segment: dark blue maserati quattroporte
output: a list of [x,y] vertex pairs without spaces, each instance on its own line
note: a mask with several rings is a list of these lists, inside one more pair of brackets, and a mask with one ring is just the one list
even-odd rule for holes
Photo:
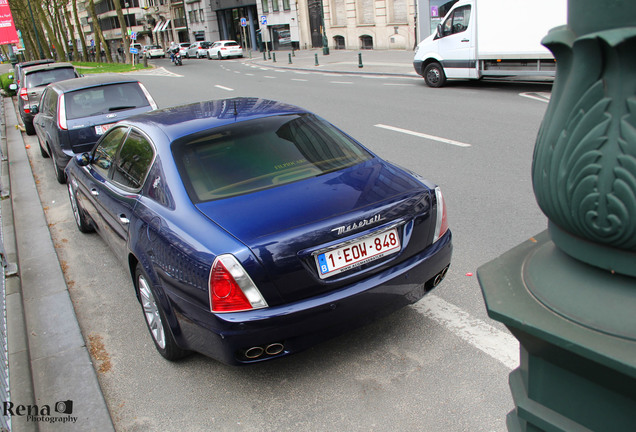
[[442,280],[450,264],[452,248],[443,197],[438,187],[416,175],[379,158],[336,127],[308,111],[279,102],[253,98],[238,98],[205,102],[153,111],[119,122],[105,133],[91,152],[76,156],[66,168],[69,195],[77,225],[82,232],[97,230],[129,270],[151,335],[158,350],[166,359],[175,360],[194,350],[228,364],[247,364],[289,355],[417,301]]

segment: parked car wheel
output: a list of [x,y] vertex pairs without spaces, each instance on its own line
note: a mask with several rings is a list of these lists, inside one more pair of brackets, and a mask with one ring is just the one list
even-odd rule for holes
[[32,121],[25,120],[24,123],[26,134],[30,136],[35,135],[36,133],[34,126]]
[[93,224],[79,204],[76,193],[72,185],[72,182],[68,181],[68,189],[69,197],[75,221],[78,228],[80,232],[85,233],[89,233],[95,231]]
[[66,176],[64,169],[59,167],[56,160],[54,152],[52,152],[49,147],[49,153],[51,157],[52,163],[57,181],[61,184],[65,184],[67,179]]
[[436,88],[441,87],[445,84],[446,78],[443,69],[439,63],[434,62],[426,66],[424,73],[424,77],[426,84],[430,87]]
[[189,354],[189,352],[179,348],[168,326],[163,310],[156,300],[148,277],[138,263],[136,271],[135,282],[144,316],[147,326],[157,349],[162,356],[168,360],[177,360]]
[[207,57],[210,61],[212,58],[210,55],[209,50],[207,53]]
[[38,142],[40,150],[41,156],[44,158],[49,158],[49,155],[44,148],[41,141],[39,140],[39,136],[38,138]]
[[220,60],[224,59],[223,58],[223,57],[221,53],[222,52],[218,52],[217,54],[217,58]]

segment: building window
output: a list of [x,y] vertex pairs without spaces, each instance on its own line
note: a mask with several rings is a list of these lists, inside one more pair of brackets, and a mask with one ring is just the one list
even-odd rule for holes
[[345,39],[343,36],[339,35],[333,37],[334,41],[335,49],[345,49]]
[[262,10],[263,13],[269,13],[269,11],[268,0],[261,0]]
[[290,11],[290,1],[288,0],[283,0],[283,9],[288,11],[289,9]]
[[375,7],[374,0],[357,0],[357,10],[358,24],[375,24]]
[[272,9],[274,12],[278,12],[279,11],[279,7],[278,0],[272,0]]
[[204,11],[203,9],[199,9],[199,17],[201,22],[204,22],[205,21],[204,16]]

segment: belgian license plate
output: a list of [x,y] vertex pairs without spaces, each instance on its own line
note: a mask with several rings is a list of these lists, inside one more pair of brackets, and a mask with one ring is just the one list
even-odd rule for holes
[[398,252],[401,247],[397,229],[394,228],[383,232],[364,237],[352,242],[348,242],[339,247],[320,254],[315,257],[319,272],[319,276],[323,279],[346,271],[394,253]]
[[112,127],[114,123],[110,123],[112,124],[107,124],[99,125],[95,126],[95,129],[96,135],[103,135],[106,131]]

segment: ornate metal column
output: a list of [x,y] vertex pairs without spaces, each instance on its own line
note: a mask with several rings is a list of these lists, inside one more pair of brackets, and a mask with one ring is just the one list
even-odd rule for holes
[[636,430],[636,3],[632,0],[569,0],[568,25],[551,30],[543,42],[553,53],[557,61],[557,73],[550,103],[538,135],[534,154],[532,176],[537,202],[549,220],[547,230],[480,268],[478,274],[489,315],[507,326],[521,344],[521,366],[510,374],[510,384],[516,408],[508,415],[508,430],[582,430]]

